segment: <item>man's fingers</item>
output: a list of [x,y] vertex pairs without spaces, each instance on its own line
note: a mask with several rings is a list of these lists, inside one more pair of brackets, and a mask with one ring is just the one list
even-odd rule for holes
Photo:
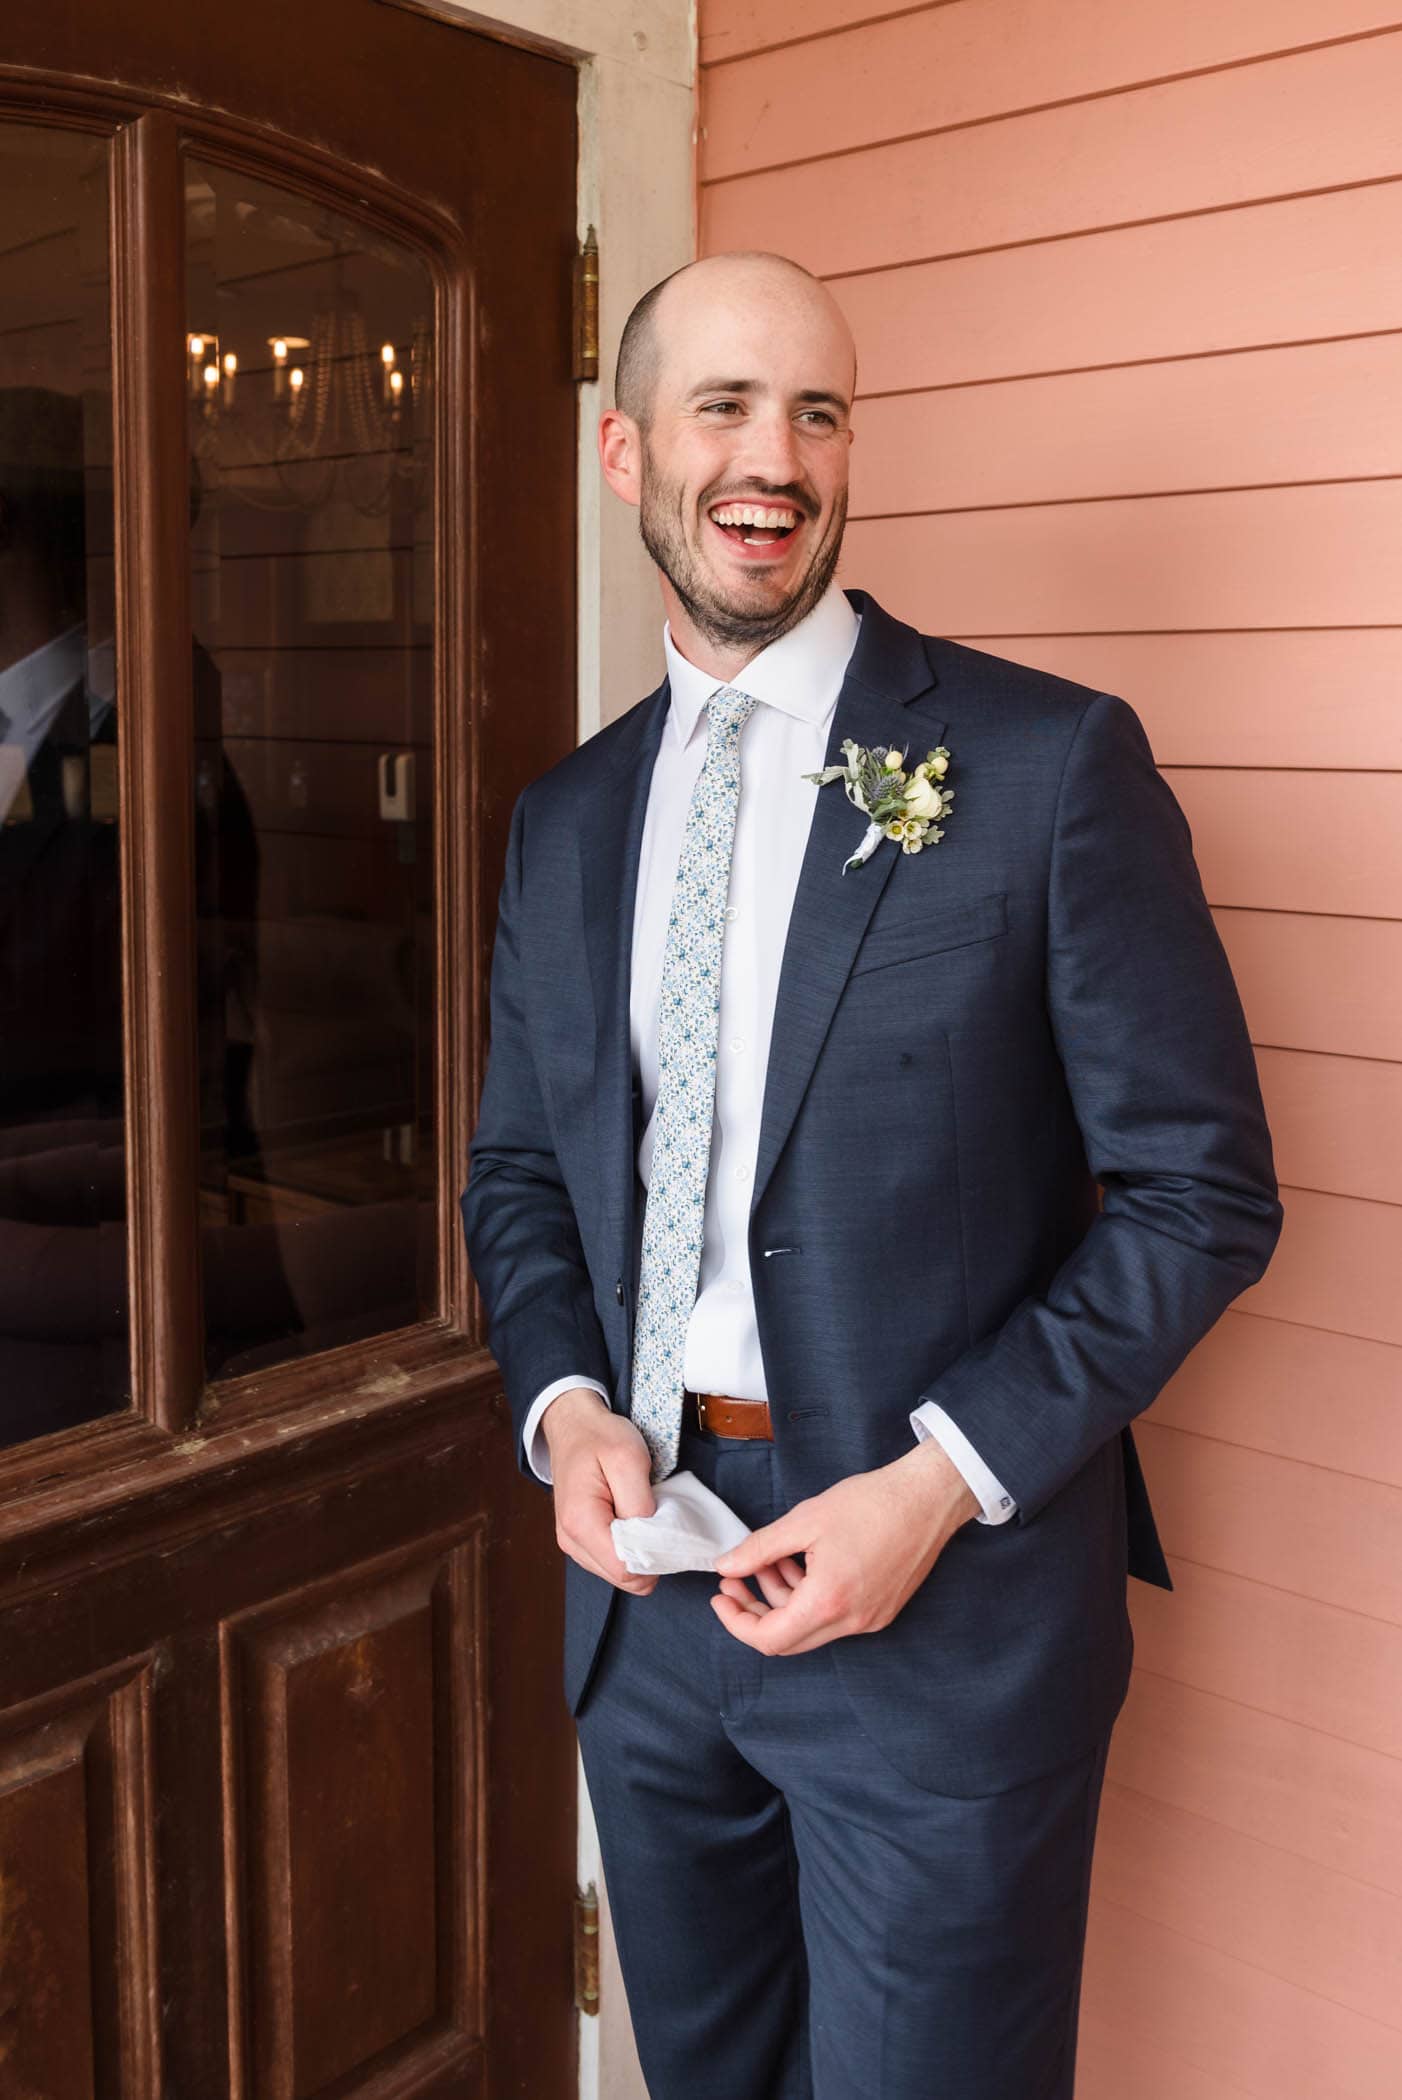
[[754,1574],[760,1567],[777,1564],[787,1556],[806,1551],[813,1544],[812,1523],[805,1504],[800,1503],[780,1518],[754,1532],[717,1558],[716,1569],[719,1574],[739,1576]]
[[758,1583],[761,1591],[770,1606],[783,1608],[787,1604],[803,1575],[791,1558],[787,1557],[779,1563],[756,1570],[754,1578]]
[[631,1574],[610,1546],[605,1554],[590,1550],[578,1534],[570,1535],[562,1532],[560,1539],[562,1550],[581,1567],[617,1587],[638,1594],[648,1594],[655,1586],[659,1577]]
[[716,1592],[710,1602],[725,1626],[738,1639],[759,1651],[770,1655],[793,1654],[821,1645],[835,1636],[840,1622],[836,1616],[825,1617],[828,1608],[812,1596],[811,1586],[801,1584],[790,1592],[788,1601],[779,1609],[760,1606],[752,1613],[724,1590]]
[[648,1517],[656,1512],[656,1498],[651,1481],[651,1455],[640,1433],[634,1430],[631,1439],[619,1441],[600,1453],[598,1463],[612,1506],[612,1514],[621,1518]]
[[557,1533],[561,1548],[580,1564],[617,1587],[641,1594],[650,1592],[658,1578],[654,1575],[635,1575],[628,1570],[614,1547],[610,1526],[616,1512],[603,1488],[592,1491],[582,1502],[572,1496],[562,1509],[557,1495]]
[[725,1595],[753,1616],[761,1617],[767,1614],[771,1606],[757,1598],[746,1588],[742,1578],[722,1578],[722,1590]]

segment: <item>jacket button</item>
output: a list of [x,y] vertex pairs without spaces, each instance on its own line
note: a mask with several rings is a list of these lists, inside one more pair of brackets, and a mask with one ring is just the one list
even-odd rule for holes
[[622,1280],[620,1277],[616,1282],[615,1290],[617,1302],[621,1305],[624,1303],[625,1294]]

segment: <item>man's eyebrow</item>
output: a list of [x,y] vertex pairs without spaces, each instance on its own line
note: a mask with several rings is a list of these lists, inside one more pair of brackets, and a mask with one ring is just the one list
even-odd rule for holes
[[[705,381],[690,389],[684,398],[689,402],[707,394],[751,395],[767,390],[761,381],[733,378],[717,378]],[[848,412],[850,404],[845,397],[827,390],[817,389],[800,389],[793,398],[809,405],[829,405],[844,413]]]

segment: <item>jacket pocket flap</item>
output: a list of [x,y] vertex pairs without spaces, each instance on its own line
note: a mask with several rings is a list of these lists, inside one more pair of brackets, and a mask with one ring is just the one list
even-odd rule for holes
[[904,910],[899,917],[879,916],[868,929],[853,964],[852,974],[926,956],[1000,935],[1008,931],[1007,892],[998,892],[942,908],[934,897],[918,914]]

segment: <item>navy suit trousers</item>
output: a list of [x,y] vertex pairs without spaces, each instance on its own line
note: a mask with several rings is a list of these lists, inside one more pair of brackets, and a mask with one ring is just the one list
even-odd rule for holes
[[[1088,1754],[1000,1792],[957,1797],[922,1788],[885,1759],[833,1668],[831,1644],[791,1657],[762,1657],[725,1631],[709,1603],[719,1578],[690,1572],[661,1578],[651,1595],[618,1594],[609,1641],[576,1717],[629,2007],[651,2100],[1063,2100],[1071,2100],[1091,1858],[1109,1735]],[[772,1444],[685,1430],[679,1459],[756,1528],[780,1516]]]

